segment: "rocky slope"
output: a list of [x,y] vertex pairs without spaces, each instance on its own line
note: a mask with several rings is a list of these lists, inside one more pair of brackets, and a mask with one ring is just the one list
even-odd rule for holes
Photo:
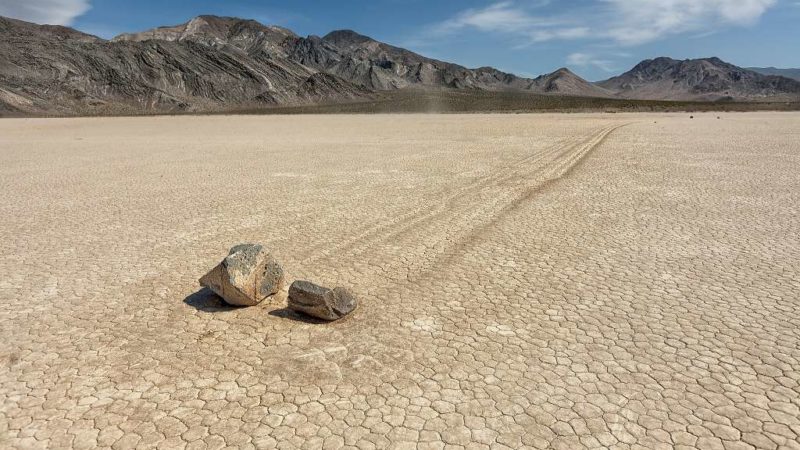
[[655,59],[642,61],[631,70],[619,76],[597,83],[600,87],[616,92],[618,96],[626,98],[661,100],[720,100],[724,99],[739,100],[797,100],[800,96],[800,82],[780,76],[765,75],[727,63],[717,58],[682,60],[661,57]]
[[566,68],[562,68],[550,74],[543,75],[536,78],[531,82],[529,89],[554,94],[563,94],[588,97],[612,97],[615,93],[587,81],[578,76]]
[[516,76],[488,67],[473,69],[424,57],[410,51],[379,42],[351,31],[335,31],[323,37],[302,37],[285,28],[263,25],[255,21],[212,16],[199,16],[184,24],[122,35],[108,41],[64,27],[43,26],[0,17],[0,110],[58,114],[133,113],[152,111],[217,111],[281,105],[347,101],[374,98],[377,91],[411,88],[435,89],[518,90],[561,95],[606,95],[604,91],[570,73],[559,72],[533,80]]
[[298,38],[291,30],[276,26],[266,26],[256,21],[206,15],[197,17],[184,24],[168,27],[162,27],[138,33],[126,33],[113,38],[111,42],[139,42],[153,40],[175,42],[193,42],[221,49],[232,50],[238,50],[253,55],[264,52],[270,54],[278,54],[285,57],[282,45],[287,38]]
[[370,38],[349,30],[334,31],[324,36],[300,37],[288,29],[235,18],[199,16],[184,24],[117,36],[111,42],[65,27],[45,26],[0,17],[0,114],[108,114],[183,111],[219,111],[262,108],[270,106],[349,102],[381,97],[380,91],[407,89],[527,93],[559,96],[691,100],[744,99],[797,100],[800,96],[800,82],[777,76],[767,76],[728,64],[716,58],[680,61],[664,58],[644,61],[623,75],[598,83],[590,83],[564,68],[531,80],[488,67],[472,69],[433,59]]
[[288,32],[261,26],[253,22],[239,23],[228,40],[202,33],[193,38],[107,41],[66,28],[42,26],[0,17],[0,104],[3,109],[34,113],[71,114],[106,114],[176,111],[213,111],[260,107],[278,104],[300,104],[369,98],[373,95],[370,90],[329,74],[323,74],[286,58],[276,58],[266,49],[280,39],[274,35]]
[[335,75],[366,87],[377,90],[387,90],[411,87],[422,87],[495,90],[508,89],[527,89],[530,85],[530,80],[487,67],[475,69],[468,69],[459,65],[428,58],[407,50],[382,43],[349,30],[342,30],[332,32],[323,37],[311,36],[307,38],[297,38],[288,40],[285,44],[288,57],[306,66]]
[[537,89],[531,80],[510,74],[488,67],[469,69],[459,65],[428,58],[410,51],[383,43],[349,30],[336,30],[322,37],[317,36],[301,37],[284,28],[262,25],[257,22],[211,16],[200,16],[185,24],[172,27],[163,27],[139,33],[117,36],[114,41],[136,41],[159,40],[183,42],[196,42],[219,48],[236,47],[251,54],[264,51],[276,58],[287,59],[315,71],[324,72],[373,90],[390,90],[410,87],[496,90],[507,89]]

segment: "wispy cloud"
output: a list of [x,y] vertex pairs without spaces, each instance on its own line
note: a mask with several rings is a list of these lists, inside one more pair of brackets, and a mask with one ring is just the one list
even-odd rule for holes
[[593,33],[589,27],[581,26],[577,26],[575,27],[567,27],[539,30],[530,34],[534,42],[540,42],[552,40],[568,40],[585,38],[589,37]]
[[588,5],[556,8],[556,12],[544,13],[541,9],[549,2],[501,1],[480,9],[468,9],[432,27],[438,34],[451,34],[466,29],[471,29],[489,33],[504,33],[532,43],[545,41],[587,39],[604,40],[625,46],[639,45],[679,34],[690,33],[699,34],[712,33],[724,27],[753,25],[770,8],[776,4],[775,0],[591,0]]
[[578,67],[595,67],[605,72],[613,72],[617,70],[617,68],[611,60],[603,59],[592,54],[580,52],[569,54],[566,61],[568,65]]
[[70,25],[75,19],[89,10],[91,6],[89,0],[0,0],[0,16],[4,16],[18,19],[42,24],[65,25]]
[[584,26],[575,26],[572,20],[561,17],[537,15],[530,11],[547,5],[549,1],[541,1],[533,4],[529,2],[523,7],[511,1],[501,1],[484,8],[468,9],[447,20],[433,26],[430,30],[433,34],[445,35],[455,33],[465,29],[474,29],[482,32],[499,33],[521,37],[523,41],[532,42],[539,42],[557,39],[574,39],[586,37],[591,29]]
[[687,33],[712,33],[720,28],[735,26],[748,26],[754,24],[770,8],[776,4],[776,0],[641,0],[634,2],[627,0],[602,0],[618,19],[612,23],[607,35],[622,45],[636,45],[657,40],[672,35]]
[[548,24],[548,20],[539,18],[516,6],[510,1],[496,3],[485,8],[465,10],[454,17],[441,23],[439,30],[444,33],[452,32],[466,28],[474,28],[482,31],[512,33],[525,33],[537,28]]

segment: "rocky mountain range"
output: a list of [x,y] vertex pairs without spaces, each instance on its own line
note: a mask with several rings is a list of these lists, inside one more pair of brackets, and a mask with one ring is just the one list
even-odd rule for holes
[[597,83],[597,85],[614,92],[620,97],[635,99],[662,100],[704,100],[708,101],[729,100],[751,100],[796,101],[800,98],[800,82],[785,77],[762,74],[727,63],[715,57],[702,59],[682,60],[661,57],[640,62],[631,70],[619,76]]
[[645,61],[621,76],[593,84],[564,68],[536,78],[519,77],[490,67],[471,69],[459,65],[428,58],[405,49],[386,44],[349,30],[334,31],[324,36],[299,36],[287,28],[265,25],[252,20],[201,15],[184,24],[117,36],[109,41],[65,27],[41,25],[0,17],[0,111],[39,114],[109,114],[182,111],[219,111],[263,108],[271,106],[363,101],[373,99],[387,92],[411,89],[434,90],[526,92],[530,94],[591,97],[696,100],[741,99],[800,99],[800,82],[779,76],[763,75],[715,59],[678,61],[665,58]]
[[177,42],[195,42],[222,49],[234,47],[254,56],[265,52],[275,59],[288,60],[317,72],[327,73],[375,91],[383,91],[407,88],[438,88],[500,90],[508,89],[573,94],[570,88],[575,87],[599,94],[604,92],[565,69],[536,79],[523,78],[488,67],[469,69],[459,65],[428,58],[405,49],[383,43],[349,30],[336,30],[322,37],[316,36],[300,37],[285,28],[261,25],[257,22],[210,16],[200,16],[183,25],[159,28],[140,33],[120,35],[112,42],[159,40]]
[[305,103],[362,99],[374,95],[371,90],[330,74],[314,70],[287,58],[274,57],[268,46],[282,43],[280,36],[292,36],[289,32],[246,21],[229,21],[237,27],[221,38],[211,34],[197,33],[192,39],[104,40],[67,28],[36,25],[11,19],[0,19],[0,102],[6,103],[5,109],[61,114],[132,113],[147,111],[212,111],[278,104]]

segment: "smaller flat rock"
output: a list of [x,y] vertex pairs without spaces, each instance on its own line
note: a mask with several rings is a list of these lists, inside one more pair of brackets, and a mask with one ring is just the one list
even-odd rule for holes
[[279,291],[284,280],[284,273],[282,268],[272,255],[259,244],[240,244],[230,249],[229,253],[224,260],[199,280],[201,285],[207,287],[217,294],[228,304],[239,306],[253,306]]
[[332,289],[320,286],[308,281],[297,280],[290,286],[288,294],[288,306],[291,310],[324,320],[331,321],[339,319],[356,309],[358,300],[345,288],[337,287]]

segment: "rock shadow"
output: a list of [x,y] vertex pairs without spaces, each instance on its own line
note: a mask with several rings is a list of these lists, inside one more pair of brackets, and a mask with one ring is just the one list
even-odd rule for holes
[[237,306],[233,306],[226,303],[216,294],[207,287],[203,287],[198,291],[186,297],[183,301],[187,305],[191,306],[200,311],[212,313],[233,311],[242,307]]
[[323,324],[328,323],[327,321],[312,317],[292,310],[287,307],[271,310],[268,314],[272,316],[304,323],[311,324]]

